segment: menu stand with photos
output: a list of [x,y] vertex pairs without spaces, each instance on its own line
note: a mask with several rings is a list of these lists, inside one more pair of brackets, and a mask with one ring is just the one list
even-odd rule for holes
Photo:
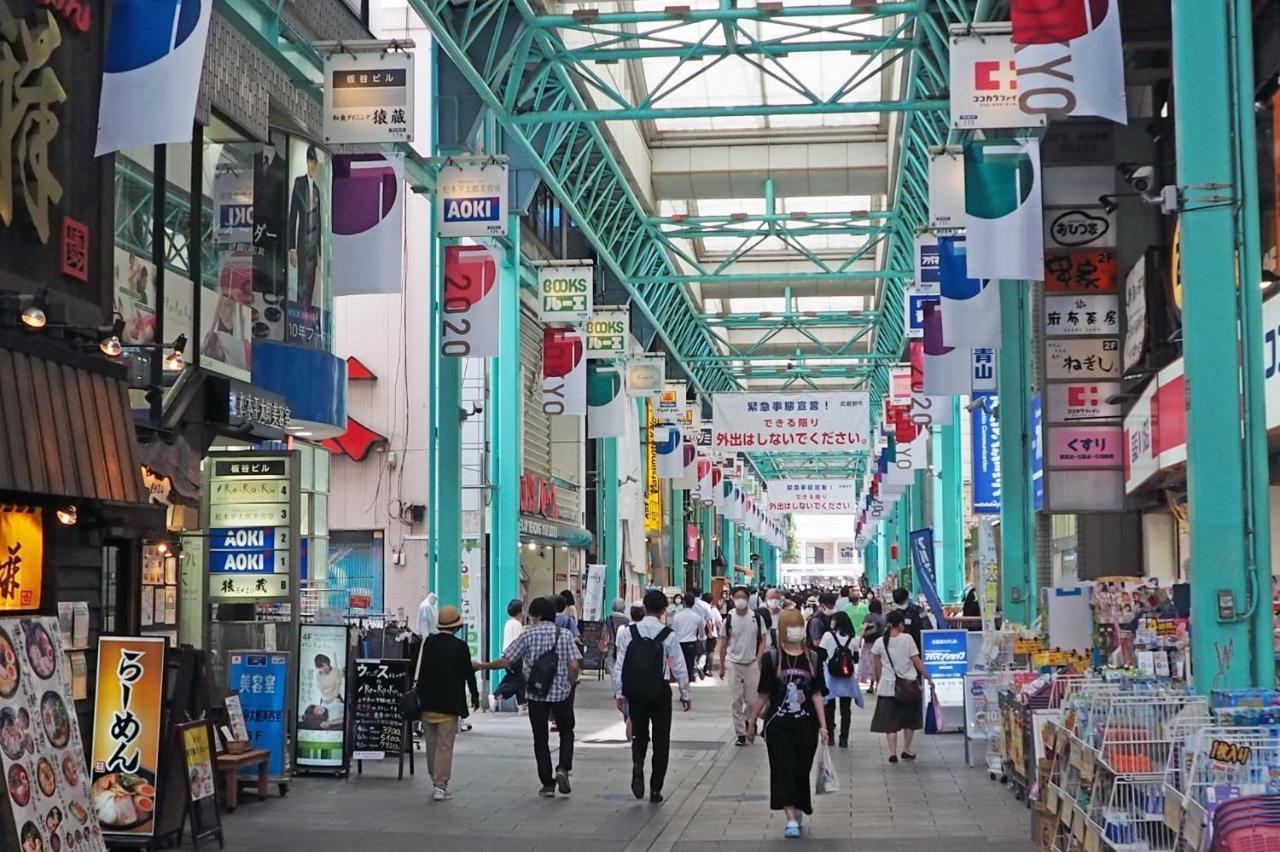
[[[215,736],[212,723],[206,719],[177,725],[174,727],[176,744],[181,754],[186,784],[187,799],[184,804],[184,811],[190,825],[193,849],[199,850],[201,841],[217,839],[220,849],[225,847],[216,793],[214,759]],[[181,846],[183,830],[180,826],[177,843]]]
[[412,728],[400,711],[399,699],[411,682],[410,667],[413,661],[404,658],[356,659],[355,677],[354,716],[352,727],[352,758],[356,761],[357,775],[363,775],[363,765],[366,760],[380,761],[393,756],[398,759],[397,780],[403,780],[406,753],[409,758],[410,775],[415,775]]

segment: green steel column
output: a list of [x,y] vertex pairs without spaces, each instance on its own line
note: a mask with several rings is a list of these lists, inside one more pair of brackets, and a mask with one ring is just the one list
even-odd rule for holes
[[727,564],[727,575],[734,584],[738,581],[736,574],[736,551],[735,530],[733,522],[723,517],[720,520],[720,540],[724,558]]
[[[492,489],[490,538],[489,607],[490,648],[500,648],[505,619],[501,617],[508,602],[518,596],[520,571],[519,562],[519,481],[521,469],[521,430],[520,407],[521,392],[519,278],[520,218],[514,214],[509,217],[510,248],[500,264],[497,286],[499,305],[499,355],[492,360],[489,407],[490,441],[490,481]],[[498,673],[494,673],[493,684],[497,682]]]
[[684,547],[685,530],[683,490],[675,487],[668,487],[669,504],[668,519],[670,556],[671,560],[670,584],[687,591],[691,584],[685,570]]
[[716,529],[714,507],[704,505],[699,508],[700,531],[699,570],[701,587],[705,593],[711,592],[713,586],[712,567],[712,562],[714,554],[713,531]]
[[597,440],[597,480],[596,484],[597,504],[597,558],[602,559],[605,565],[605,599],[607,603],[622,593],[620,586],[621,564],[621,532],[618,487],[618,438],[602,438]]
[[879,582],[879,554],[880,532],[878,527],[877,532],[868,543],[864,550],[864,571],[870,584],[874,585]]
[[461,426],[458,416],[461,406],[461,358],[439,358],[437,346],[433,355],[439,362],[437,375],[440,379],[433,385],[432,404],[436,411],[436,423],[430,468],[433,488],[432,492],[435,527],[430,544],[432,553],[434,588],[441,604],[461,605],[462,532],[461,521],[462,496],[461,485]]
[[910,540],[910,534],[915,518],[915,507],[920,501],[915,484],[907,488],[899,503],[901,507],[901,513],[898,526],[898,586],[913,592],[917,587],[911,582],[913,577]]
[[1036,617],[1036,598],[1034,552],[1034,514],[1030,484],[1031,476],[1028,411],[1031,388],[1031,365],[1029,315],[1031,299],[1028,284],[1023,281],[1000,281],[1002,344],[999,354],[999,411],[1001,431],[1000,447],[1002,478],[1000,538],[1003,614],[1006,623],[1031,625]]
[[960,599],[964,584],[964,515],[961,420],[964,415],[958,398],[953,398],[952,421],[950,425],[941,427],[942,457],[942,473],[939,489],[942,493],[942,525],[945,529],[940,574],[945,592],[940,590],[939,594],[944,602],[954,602]]
[[[1239,112],[1252,107],[1252,40],[1238,42],[1249,34],[1249,5],[1178,2],[1173,5],[1173,32],[1177,182],[1184,195],[1184,211],[1180,217],[1183,291],[1183,336],[1188,404],[1187,423],[1188,488],[1191,530],[1192,655],[1197,687],[1201,690],[1275,684],[1258,682],[1263,656],[1271,657],[1269,580],[1255,588],[1250,583],[1258,532],[1266,543],[1266,513],[1251,518],[1253,506],[1266,505],[1265,465],[1260,483],[1252,460],[1263,415],[1261,394],[1252,369],[1246,372],[1244,401],[1247,413],[1240,434],[1224,433],[1236,420],[1223,415],[1241,408],[1236,352],[1241,345],[1254,367],[1261,365],[1257,332],[1260,310],[1246,294],[1246,314],[1242,318],[1236,290],[1258,290],[1256,186],[1244,182],[1255,167],[1242,159],[1253,154],[1253,116],[1242,124]],[[1253,635],[1259,622],[1265,625],[1267,639]],[[1245,223],[1238,222],[1234,206],[1243,204]],[[1231,614],[1223,613],[1224,597],[1233,601]],[[1237,236],[1244,242],[1243,256],[1237,256]]]
[[882,583],[887,582],[890,574],[897,570],[897,563],[893,553],[898,539],[899,515],[904,497],[899,497],[880,525],[881,533],[881,571],[877,582]]

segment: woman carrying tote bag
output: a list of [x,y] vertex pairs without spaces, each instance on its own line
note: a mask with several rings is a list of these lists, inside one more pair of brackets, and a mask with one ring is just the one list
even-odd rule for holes
[[903,734],[903,750],[900,756],[905,760],[913,760],[917,757],[911,750],[914,733],[923,726],[923,703],[920,686],[921,680],[934,683],[922,664],[914,639],[904,632],[905,616],[900,609],[887,615],[887,632],[872,647],[875,673],[877,702],[870,728],[872,732],[886,734],[890,763],[898,763],[897,735],[900,730]]

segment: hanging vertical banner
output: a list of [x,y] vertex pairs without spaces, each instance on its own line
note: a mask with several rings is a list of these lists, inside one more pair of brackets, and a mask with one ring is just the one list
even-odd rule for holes
[[1031,477],[1034,511],[1041,511],[1045,508],[1044,471],[1043,416],[1042,399],[1040,393],[1034,393],[1029,400],[1029,414],[1031,469]]
[[436,197],[436,217],[437,237],[481,237],[506,236],[508,229],[508,165],[505,158],[450,158],[438,173]]
[[1125,301],[1126,327],[1123,345],[1123,368],[1126,372],[1141,362],[1147,348],[1147,305],[1146,286],[1147,260],[1145,255],[1135,263],[1126,276],[1124,297]]
[[682,434],[679,426],[673,425],[654,425],[652,433],[657,455],[657,475],[664,479],[675,479],[682,476],[684,470],[682,446]]
[[942,338],[942,317],[937,305],[930,304],[925,306],[925,324],[923,346],[923,385],[920,391],[929,396],[945,396],[970,393],[970,373],[972,362],[972,353],[970,347],[952,347],[944,345]]
[[986,396],[983,405],[971,411],[971,453],[972,509],[975,514],[999,514],[1001,505],[1000,422],[990,408],[996,397]]
[[[154,814],[157,798],[164,685],[166,639],[159,637],[103,637],[99,639],[92,751],[90,766],[95,811],[106,837],[149,837],[155,833]],[[67,725],[75,724],[75,715],[64,707],[42,706],[45,729],[54,745]]]
[[624,391],[623,376],[618,368],[588,362],[587,387],[587,438],[613,438],[625,436],[626,431],[626,407],[629,403]]
[[980,520],[978,528],[978,582],[983,632],[996,630],[996,617],[999,606],[1001,578],[992,522],[988,520]]
[[693,491],[698,487],[697,469],[696,465],[698,456],[696,448],[689,433],[682,430],[681,452],[683,460],[683,471],[681,476],[672,483],[674,487],[684,490]]
[[905,289],[906,303],[905,317],[906,321],[906,338],[918,341],[923,335],[923,308],[926,303],[937,303],[940,298],[940,277],[938,240],[933,234],[919,234],[915,240],[916,278],[915,283]]
[[583,592],[583,620],[589,622],[597,621],[603,618],[605,612],[604,605],[605,579],[606,565],[593,563],[586,566],[586,576]]
[[494,252],[484,246],[445,246],[444,291],[441,306],[441,354],[446,357],[496,357],[499,345],[499,310],[497,294],[498,260]]
[[414,53],[402,50],[353,52],[341,49],[327,56],[324,67],[323,118],[325,142],[343,144],[412,142],[414,122]]
[[1025,139],[971,142],[965,149],[966,189],[966,227],[969,275],[978,278],[1030,280],[1044,280],[1043,218],[1039,139]]
[[402,292],[405,214],[404,155],[396,153],[335,155],[333,162],[332,201],[332,275],[334,296],[365,294],[396,294]]
[[154,3],[143,0],[117,0],[111,7],[110,28],[104,60],[95,157],[130,148],[170,143],[190,143],[194,123],[213,2]]
[[945,345],[997,348],[1000,344],[1001,332],[1001,316],[998,281],[968,277],[967,269],[967,247],[964,237],[945,236],[938,239],[943,340]]
[[964,25],[953,28],[950,40],[950,111],[952,127],[958,129],[1042,127],[1046,122],[1045,115],[1024,113],[1019,104],[1019,85],[1012,38],[1006,34],[978,33],[966,34]]
[[594,266],[588,261],[579,261],[569,265],[542,266],[538,268],[538,284],[539,318],[545,323],[583,324],[591,315],[594,285]]
[[554,416],[585,416],[587,412],[587,378],[584,335],[581,329],[565,327],[544,327],[543,373],[543,413]]
[[1060,0],[1050,3],[1039,0],[1010,0],[1009,8],[1017,71],[1018,103],[1024,112],[1058,120],[1073,116],[1096,116],[1123,124],[1127,122],[1124,58],[1119,17],[1119,0]]
[[936,229],[958,229],[964,227],[965,203],[964,153],[958,147],[931,152],[929,167],[929,211],[930,227]]
[[715,484],[714,467],[710,459],[699,456],[696,460],[697,482],[697,492],[698,500],[705,505],[713,504],[714,500],[714,488]]
[[627,354],[627,341],[629,330],[629,306],[594,306],[590,316],[585,325],[587,352],[587,359],[618,358],[625,358]]
[[660,397],[665,385],[665,356],[659,355],[646,355],[636,358],[628,359],[626,363],[626,381],[627,395],[635,397]]
[[6,581],[0,584],[0,610],[9,611],[39,610],[43,581],[44,529],[42,508],[0,504],[0,576]]

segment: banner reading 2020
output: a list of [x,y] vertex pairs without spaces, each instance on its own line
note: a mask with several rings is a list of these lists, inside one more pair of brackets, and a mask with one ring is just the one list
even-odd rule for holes
[[765,450],[772,453],[807,453],[870,449],[869,394],[856,392],[813,392],[809,393],[720,393],[712,396],[714,449],[733,451]]
[[493,357],[498,355],[499,319],[497,284],[498,267],[496,254],[484,246],[447,246],[445,250],[444,289],[441,307],[441,354],[446,357]]

